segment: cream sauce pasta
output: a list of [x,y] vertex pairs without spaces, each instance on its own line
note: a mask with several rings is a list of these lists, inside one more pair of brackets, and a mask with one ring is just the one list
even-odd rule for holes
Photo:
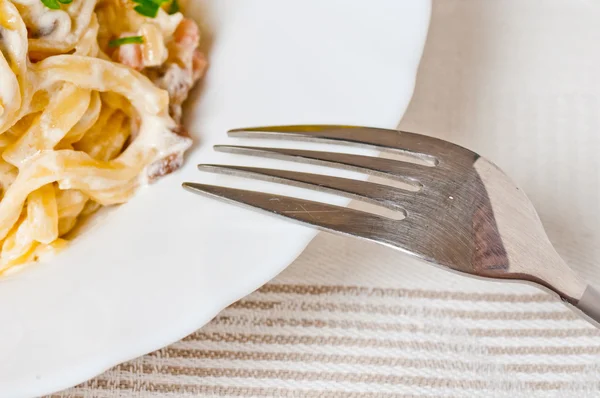
[[169,4],[162,5],[154,17],[142,15],[135,10],[136,4],[129,0],[75,0],[51,10],[40,0],[0,0],[0,274],[12,267],[33,261],[43,253],[65,247],[65,237],[80,219],[100,206],[123,203],[131,197],[139,186],[178,168],[191,141],[180,124],[181,106],[191,88],[204,72],[206,61],[198,48],[200,37],[196,23],[177,12],[167,12]]

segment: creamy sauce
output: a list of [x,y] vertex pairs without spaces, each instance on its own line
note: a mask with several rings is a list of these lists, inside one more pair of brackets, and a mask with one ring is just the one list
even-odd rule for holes
[[[1,63],[4,63],[6,70],[10,68],[4,59],[0,59],[0,118],[3,114],[5,109],[12,104],[18,101],[14,94],[19,92],[19,87],[16,77],[11,73],[3,73],[2,70]],[[13,53],[22,57],[26,50],[22,48],[21,43],[18,33],[4,28],[0,27],[0,50],[3,53]],[[0,126],[2,124],[0,119]]]
[[[183,135],[179,123],[180,107],[189,90],[203,72],[195,62],[199,35],[197,26],[179,13],[169,15],[161,9],[155,19],[142,17],[116,0],[102,0],[102,6],[95,11],[96,0],[75,0],[57,10],[50,10],[39,0],[0,0],[0,152],[3,156],[0,160],[0,272],[36,258],[43,252],[64,246],[63,233],[67,233],[88,208],[125,202],[138,187],[181,166],[183,154],[191,145],[191,139]],[[116,37],[141,34],[148,40],[143,44],[128,44],[116,51],[106,44]],[[132,62],[119,62],[119,55]],[[131,142],[122,149],[128,138]],[[136,69],[149,77],[142,76]]]
[[183,154],[191,146],[192,142],[190,138],[182,137],[170,131],[175,127],[172,120],[161,117],[149,115],[144,115],[142,119],[140,130],[132,144],[132,145],[147,148],[152,148],[156,153],[152,161],[144,170],[140,175],[140,184],[147,184],[149,180],[148,176],[156,174],[156,171],[151,169],[157,167],[157,162],[174,154]]

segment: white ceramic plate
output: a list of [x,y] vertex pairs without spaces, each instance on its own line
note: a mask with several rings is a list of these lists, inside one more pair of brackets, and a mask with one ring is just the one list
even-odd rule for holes
[[[77,384],[117,364],[172,343],[202,326],[229,304],[256,289],[277,274],[297,256],[315,234],[313,230],[191,194],[180,187],[182,180],[229,183],[227,178],[198,173],[195,166],[199,162],[218,162],[271,165],[266,161],[213,153],[211,144],[228,141],[224,133],[231,127],[274,124],[333,123],[395,127],[409,103],[429,21],[430,0],[381,0],[375,1],[323,0],[191,1],[191,15],[202,19],[211,33],[210,69],[202,88],[188,107],[188,127],[199,143],[189,154],[185,168],[141,192],[130,202],[100,218],[64,252],[50,261],[32,266],[0,281],[0,397],[34,397]],[[242,181],[238,186],[271,189],[269,185]],[[289,188],[279,188],[278,192],[290,194]],[[308,198],[324,198],[310,193]]]

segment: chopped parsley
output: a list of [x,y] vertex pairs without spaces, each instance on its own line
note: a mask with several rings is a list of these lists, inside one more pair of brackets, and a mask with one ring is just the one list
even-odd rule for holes
[[60,4],[68,4],[72,3],[73,0],[41,0],[41,1],[47,8],[51,9],[56,10],[60,9]]
[[144,43],[143,37],[141,36],[130,36],[128,37],[124,37],[112,40],[109,43],[109,47],[116,47],[127,44],[139,44]]
[[60,9],[60,3],[56,0],[41,0],[42,2],[47,8],[56,10],[59,9]]
[[157,16],[159,8],[165,3],[166,3],[170,0],[133,0],[134,3],[137,4],[134,8],[135,11],[140,14],[147,17],[154,18]]
[[[137,13],[146,17],[153,18],[157,16],[159,10],[163,5],[170,2],[167,12],[171,15],[179,12],[180,8],[177,0],[132,0],[135,4],[134,9]],[[74,0],[40,0],[49,9],[57,10],[61,8],[61,4],[70,4]]]
[[178,0],[172,0],[169,6],[168,10],[168,14],[171,15],[172,15],[180,11]]

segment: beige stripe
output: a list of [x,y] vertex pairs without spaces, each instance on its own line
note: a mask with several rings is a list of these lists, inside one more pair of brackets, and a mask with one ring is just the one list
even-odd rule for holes
[[515,302],[551,302],[556,301],[550,295],[538,293],[534,294],[517,294],[462,292],[439,291],[433,290],[411,289],[375,288],[352,286],[324,285],[319,286],[309,285],[285,284],[280,284],[272,283],[261,287],[258,291],[262,293],[287,294],[314,295],[345,295],[375,297],[390,297],[436,299],[466,301]]
[[515,347],[499,346],[490,346],[446,343],[447,342],[425,342],[406,340],[386,340],[370,338],[357,338],[342,336],[281,335],[216,333],[197,332],[187,337],[183,341],[205,341],[229,343],[284,345],[292,344],[297,345],[321,345],[355,347],[394,348],[400,348],[410,350],[456,352],[464,353],[476,350],[489,355],[580,355],[584,354],[595,355],[600,354],[600,346],[519,346]]
[[[136,392],[150,391],[155,393],[184,394],[199,394],[212,396],[261,397],[284,397],[288,398],[292,397],[303,398],[418,398],[423,396],[421,395],[377,392],[350,392],[326,390],[312,390],[262,387],[243,387],[204,385],[154,383],[146,388],[140,388],[139,383],[128,381],[122,381],[116,385],[112,385],[109,380],[99,379],[98,388],[103,389],[113,389],[128,390]],[[444,396],[450,398],[454,397]]]
[[496,355],[600,355],[600,346],[543,346],[538,347],[534,346],[529,347],[525,346],[523,347],[488,347],[487,350],[489,354]]
[[597,365],[588,365],[580,364],[566,365],[544,364],[503,364],[501,369],[507,372],[524,373],[537,373],[541,374],[554,373],[579,373],[598,372]]
[[475,320],[514,320],[518,321],[527,320],[572,320],[579,319],[577,315],[567,309],[556,311],[475,311],[434,308],[361,304],[355,303],[314,303],[291,301],[265,301],[243,300],[232,304],[229,308],[235,309],[258,310],[275,310],[356,313],[364,313],[388,315],[407,316],[413,315],[440,318],[459,318]]
[[160,358],[173,358],[221,360],[257,361],[273,361],[311,363],[358,365],[385,366],[421,369],[458,370],[463,371],[488,372],[492,366],[496,371],[519,373],[581,373],[591,370],[593,366],[579,365],[531,364],[516,365],[512,364],[501,364],[493,365],[482,363],[467,362],[459,360],[430,360],[388,357],[368,356],[316,354],[306,353],[272,352],[205,350],[166,348],[148,355]]
[[[329,328],[336,329],[349,329],[416,333],[450,335],[457,333],[455,329],[449,329],[410,324],[369,322],[350,320],[340,320],[318,319],[252,318],[244,316],[219,316],[212,321],[212,325],[241,326],[271,327]],[[591,326],[586,328],[570,329],[486,329],[480,328],[460,329],[460,333],[464,332],[476,337],[528,337],[551,338],[586,337],[600,337],[600,330]]]
[[600,331],[590,325],[588,328],[570,329],[474,329],[468,329],[467,331],[469,335],[480,337],[524,337],[547,338],[558,338],[581,337],[600,337]]
[[55,394],[43,397],[46,398],[85,398],[85,396],[83,395],[79,395],[71,393],[70,390],[68,390],[61,394]]
[[[164,374],[180,376],[227,378],[271,379],[310,382],[314,381],[327,382],[337,382],[411,386],[422,388],[469,389],[483,390],[488,389],[498,389],[498,382],[493,380],[455,379],[430,377],[365,373],[348,373],[278,370],[215,368],[204,368],[169,366],[159,366],[123,364],[114,369],[123,372],[128,372],[150,374]],[[543,381],[539,382],[523,381],[517,385],[536,390],[556,390],[564,388],[572,388],[581,387],[581,383],[561,382],[551,382]],[[600,383],[595,383],[595,386],[600,387]]]

